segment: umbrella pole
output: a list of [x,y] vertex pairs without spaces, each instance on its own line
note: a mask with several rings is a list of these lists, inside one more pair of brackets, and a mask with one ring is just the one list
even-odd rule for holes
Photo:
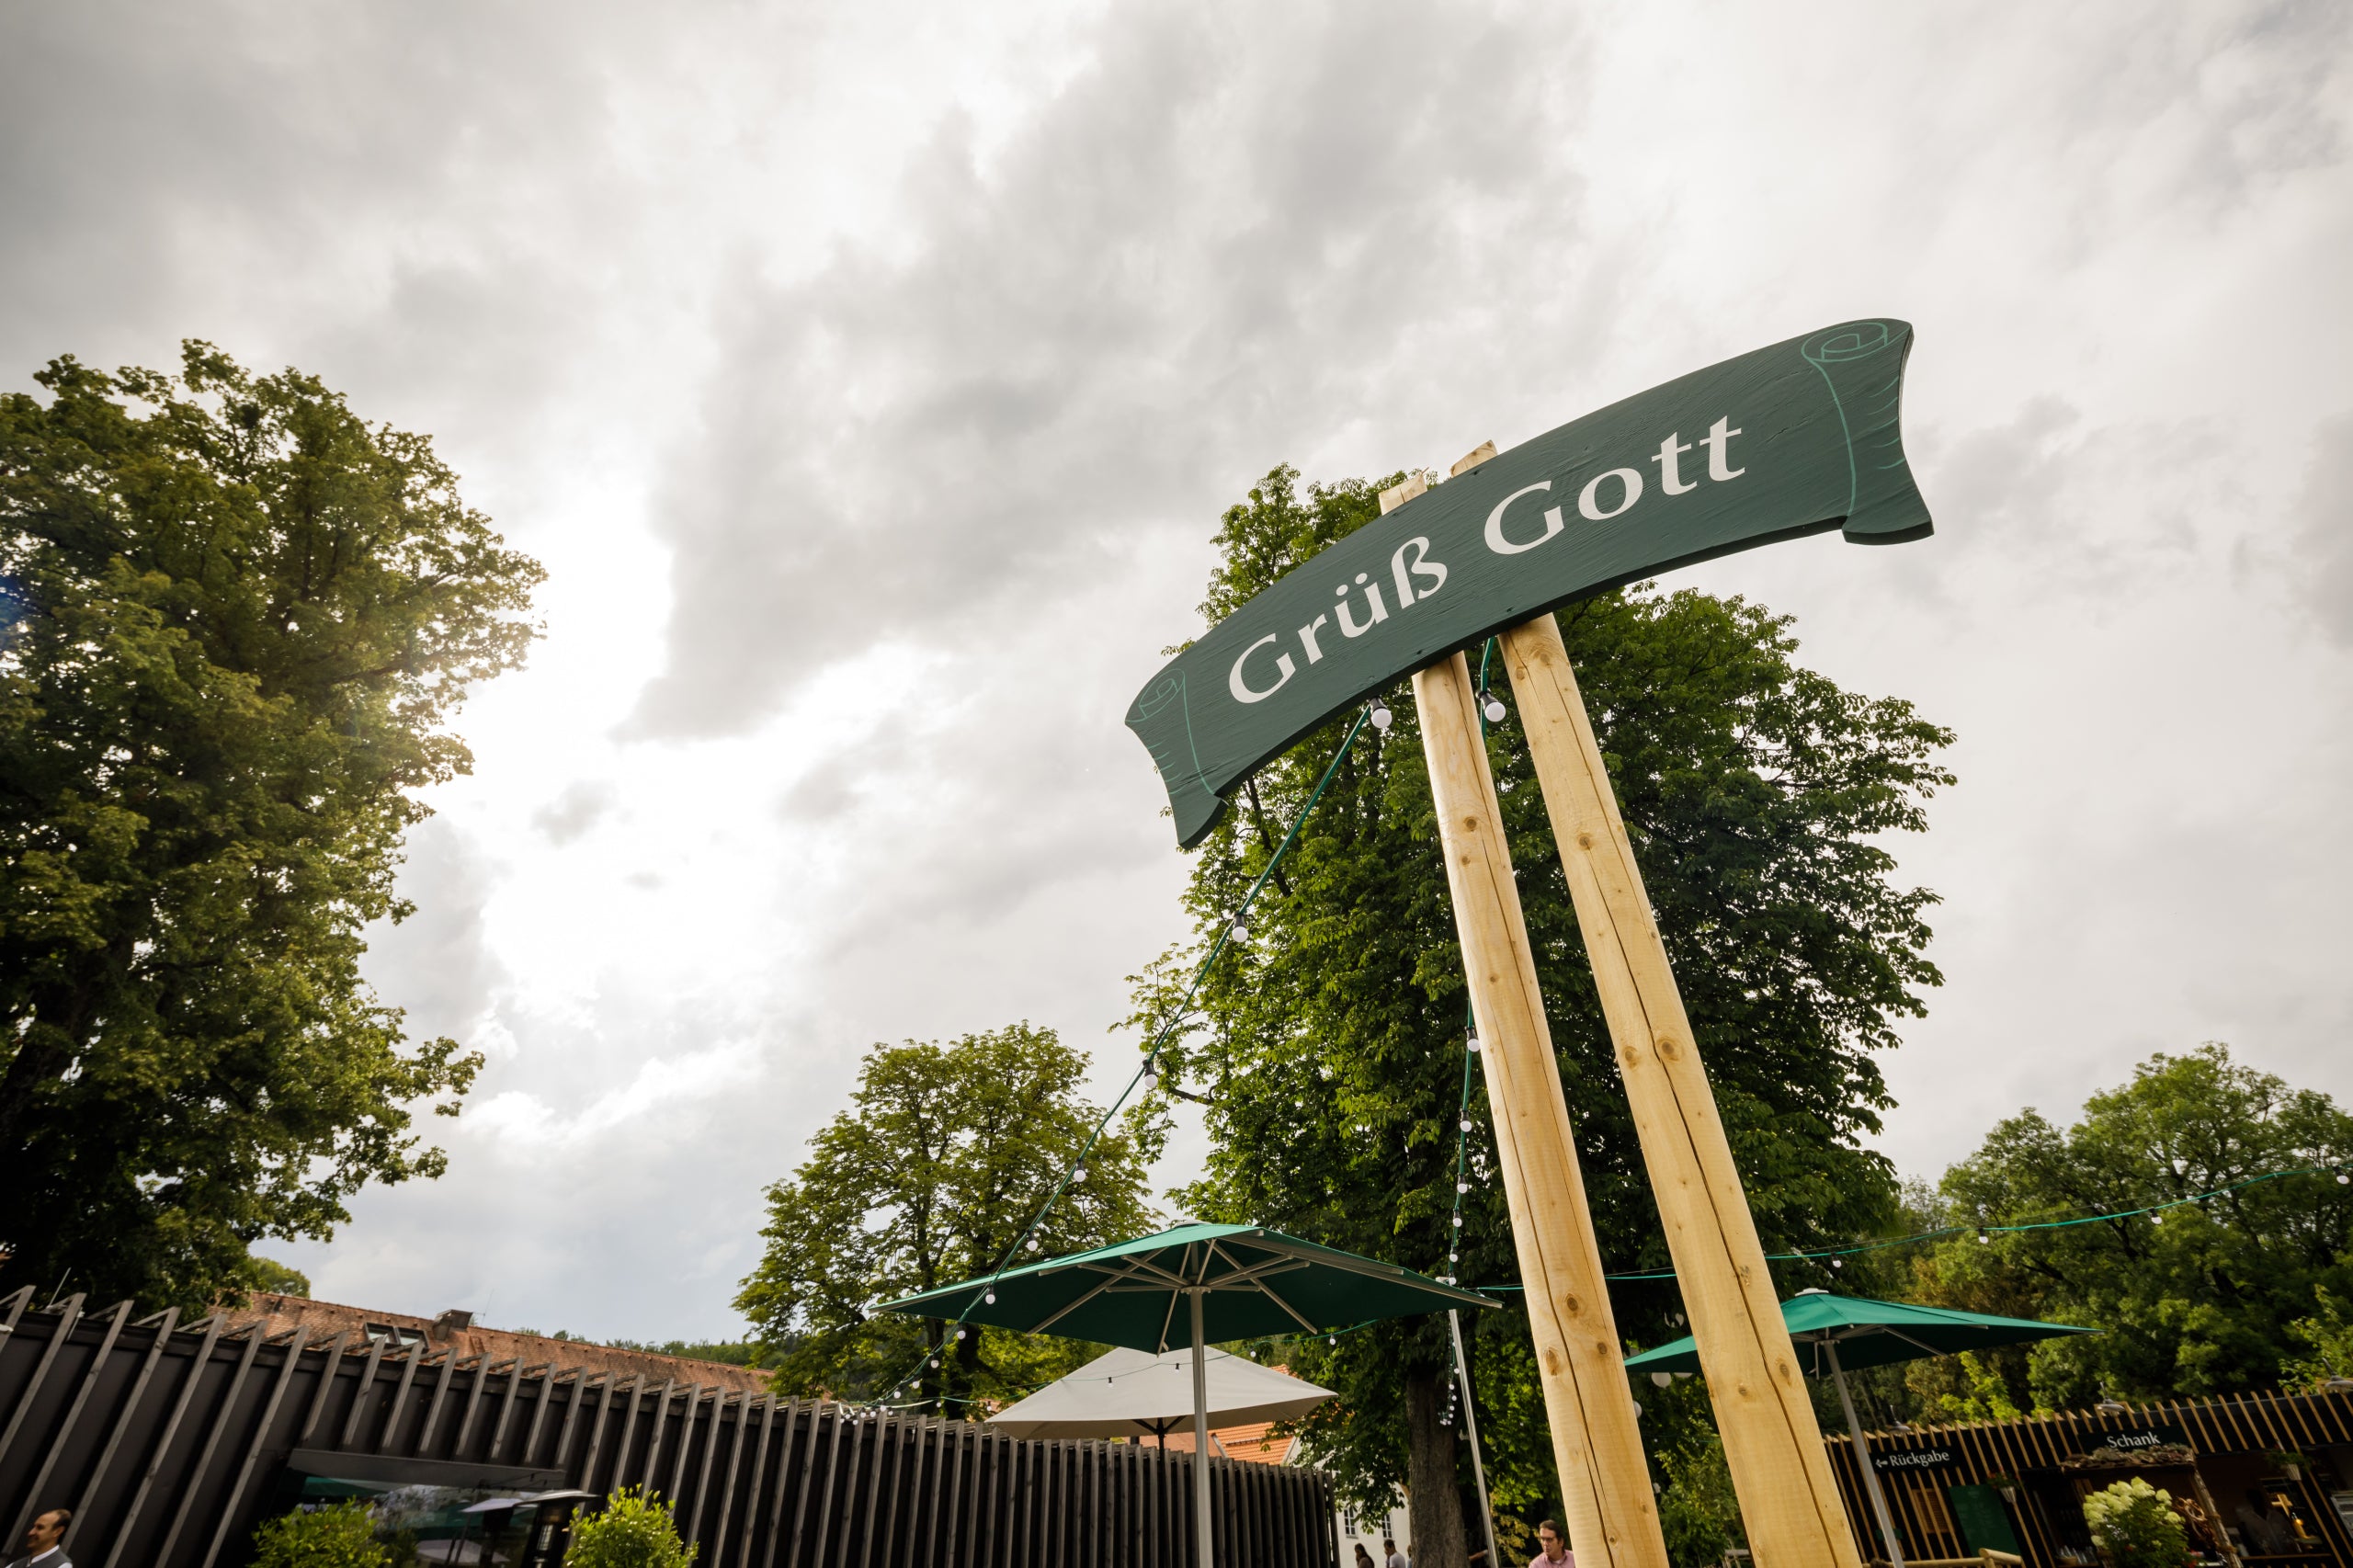
[[1893,1568],[1906,1568],[1899,1539],[1873,1468],[1866,1440],[1836,1351],[1835,1340],[1824,1339],[1824,1346],[1863,1485],[1875,1515]]
[[1193,1463],[1196,1562],[1199,1568],[1212,1568],[1208,1410],[1205,1361],[1204,1318],[1204,1290],[1188,1289],[1193,1361],[1195,1455]]
[[1453,1347],[1456,1371],[1462,1396],[1467,1437],[1471,1444],[1475,1483],[1479,1494],[1488,1568],[1502,1568],[1494,1529],[1492,1504],[1485,1481],[1471,1385],[1460,1327],[1459,1311],[1449,1308],[1448,1314]]

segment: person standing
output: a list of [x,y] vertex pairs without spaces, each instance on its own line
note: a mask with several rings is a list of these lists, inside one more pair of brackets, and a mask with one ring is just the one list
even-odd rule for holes
[[1541,1551],[1529,1562],[1531,1568],[1574,1568],[1574,1559],[1566,1543],[1560,1526],[1556,1521],[1548,1518],[1541,1521],[1538,1528],[1538,1540]]
[[1400,1549],[1393,1539],[1384,1538],[1385,1562],[1382,1568],[1412,1568],[1411,1557]]
[[62,1540],[73,1517],[68,1509],[57,1508],[38,1515],[24,1538],[25,1554],[11,1561],[7,1568],[73,1568],[62,1549]]
[[1362,1542],[1358,1541],[1354,1544],[1355,1568],[1377,1568],[1370,1553]]

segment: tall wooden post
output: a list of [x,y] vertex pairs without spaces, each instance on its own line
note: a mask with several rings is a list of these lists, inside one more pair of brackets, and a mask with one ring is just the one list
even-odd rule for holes
[[1859,1568],[1860,1560],[1749,1209],[1556,620],[1548,612],[1504,634],[1506,662],[1625,1086],[1757,1568]]
[[[1467,664],[1459,653],[1414,675],[1413,682],[1454,912],[1481,1039],[1501,1166],[1560,1477],[1565,1521],[1581,1568],[1668,1568],[1666,1556],[1568,1114],[1475,707],[1476,697]],[[1382,494],[1383,512],[1421,493],[1418,480]]]

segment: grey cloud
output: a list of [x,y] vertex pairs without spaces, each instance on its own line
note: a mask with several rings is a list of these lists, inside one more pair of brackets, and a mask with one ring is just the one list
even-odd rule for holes
[[2339,646],[2353,648],[2353,415],[2341,415],[2323,424],[2316,434],[2303,492],[2297,508],[2300,529],[2294,541],[2295,580],[2300,599],[2326,635]]
[[1112,11],[1089,67],[983,164],[967,128],[949,122],[916,164],[904,192],[914,232],[889,251],[848,250],[810,278],[779,289],[745,271],[725,309],[726,358],[706,391],[702,436],[676,463],[662,521],[676,551],[667,666],[644,693],[631,733],[728,733],[758,721],[811,671],[892,633],[956,643],[1097,572],[1143,528],[1203,526],[1233,484],[1383,404],[1415,403],[1438,387],[1401,392],[1469,304],[1518,295],[1534,349],[1567,313],[1579,252],[1578,183],[1567,155],[1578,95],[1560,37],[1537,42],[1496,19],[1392,5],[1254,13],[1245,28],[1188,6]]
[[493,880],[477,846],[444,818],[433,818],[410,834],[398,891],[416,910],[398,925],[386,921],[369,928],[363,970],[377,993],[407,1011],[411,1035],[468,1037],[484,1017],[506,974],[484,945],[483,915]]
[[571,785],[563,794],[533,813],[531,824],[553,844],[563,846],[584,836],[611,812],[618,799],[612,784],[600,780],[583,780]]

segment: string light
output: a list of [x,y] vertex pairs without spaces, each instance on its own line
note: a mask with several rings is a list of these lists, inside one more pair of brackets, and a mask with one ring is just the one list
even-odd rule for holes
[[1386,733],[1393,722],[1393,715],[1384,702],[1377,699],[1370,713],[1370,720],[1376,730]]
[[1498,697],[1489,693],[1482,711],[1489,723],[1500,723],[1505,720],[1507,711],[1506,706]]

